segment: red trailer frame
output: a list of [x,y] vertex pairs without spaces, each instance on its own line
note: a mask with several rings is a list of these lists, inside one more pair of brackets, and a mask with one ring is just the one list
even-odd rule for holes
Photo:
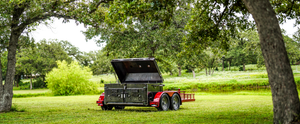
[[[186,91],[181,91],[179,88],[178,91],[169,91],[157,92],[153,100],[154,101],[149,101],[148,107],[149,106],[158,108],[160,105],[161,96],[164,94],[168,94],[170,100],[174,94],[178,94],[179,95],[181,100],[180,101],[180,105],[182,105],[182,102],[186,102],[195,101],[195,94],[188,94],[184,92]],[[105,96],[105,93],[102,93],[100,96],[98,101],[95,102],[99,105],[97,106],[102,106],[105,104],[103,104]]]

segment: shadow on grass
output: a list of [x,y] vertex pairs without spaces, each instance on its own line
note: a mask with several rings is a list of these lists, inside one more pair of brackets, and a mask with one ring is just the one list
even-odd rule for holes
[[158,110],[154,109],[150,110],[142,109],[126,109],[122,110],[114,110],[117,111],[127,111],[130,112],[128,111],[133,112],[160,112]]
[[[135,112],[142,112],[140,113],[145,112],[163,112],[161,111],[160,111],[155,108],[149,107],[144,107],[146,108],[142,107],[126,107],[128,108],[124,107],[126,108],[122,110],[111,109],[113,110],[108,110],[96,109],[92,109],[88,108],[88,110],[97,111],[120,111]],[[183,107],[180,107],[179,110],[176,111],[185,110],[189,110]],[[175,110],[170,110],[170,109],[167,111],[173,111]]]
[[128,107],[126,108],[125,106],[125,109],[119,110],[114,109],[110,110],[95,109],[90,109],[90,108],[87,110],[98,111],[117,111],[132,112],[142,112],[140,113],[145,112],[160,112],[155,108],[150,108],[144,107],[146,108],[140,107]]

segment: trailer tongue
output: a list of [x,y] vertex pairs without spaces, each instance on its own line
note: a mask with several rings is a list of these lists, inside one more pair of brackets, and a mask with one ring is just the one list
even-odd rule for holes
[[130,59],[115,59],[111,61],[111,62],[119,80],[119,84],[105,84],[104,88],[105,92],[100,95],[99,99],[96,103],[101,106],[102,110],[110,110],[114,107],[116,109],[123,109],[127,106],[144,106],[155,107],[159,110],[167,111],[169,109],[174,110],[178,110],[182,102],[195,101],[194,94],[187,94],[183,91],[177,90],[179,91],[163,91],[163,77],[162,77],[158,67],[154,58],[134,58]]

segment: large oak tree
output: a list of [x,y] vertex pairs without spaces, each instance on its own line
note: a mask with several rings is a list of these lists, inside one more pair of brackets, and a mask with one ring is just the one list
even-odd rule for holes
[[252,15],[255,21],[259,36],[261,48],[264,58],[269,80],[271,86],[273,105],[274,119],[274,123],[286,123],[299,122],[300,104],[297,90],[289,60],[287,54],[278,20],[276,14],[268,0],[243,0],[248,10]]
[[[0,3],[0,29],[8,29],[6,30],[0,30],[0,34],[6,34],[8,30],[11,36],[8,40],[9,47],[8,45],[7,68],[5,82],[4,84],[0,83],[0,112],[6,111],[10,110],[12,104],[13,90],[13,82],[15,74],[16,57],[16,51],[20,35],[24,32],[28,32],[41,23],[47,20],[51,20],[51,17],[63,18],[65,23],[70,19],[74,19],[82,23],[89,25],[96,25],[100,22],[104,20],[104,11],[100,8],[101,3],[106,3],[113,0],[96,0],[91,2],[88,0],[2,0]],[[91,21],[90,18],[95,18]],[[0,76],[2,75],[0,72]]]
[[[248,23],[249,14],[251,14],[255,22],[259,36],[260,44],[266,67],[271,88],[273,101],[274,123],[286,123],[299,122],[300,104],[297,90],[289,60],[287,54],[277,16],[278,15],[280,21],[284,21],[286,17],[299,19],[300,16],[299,11],[299,2],[292,0],[276,0],[272,1],[266,0],[203,0],[195,4],[195,10],[196,15],[192,18],[189,24],[189,31],[194,42],[203,44],[207,44],[205,38],[210,37],[208,38],[216,39],[223,36],[222,31],[229,35],[234,35],[236,31],[236,27],[247,29]],[[275,8],[276,12],[274,11],[273,7]]]

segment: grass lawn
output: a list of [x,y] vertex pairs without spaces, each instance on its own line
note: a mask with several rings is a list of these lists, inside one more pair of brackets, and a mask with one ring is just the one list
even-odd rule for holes
[[14,90],[13,93],[16,94],[25,94],[32,93],[30,94],[40,93],[44,93],[51,92],[51,90],[47,89],[35,89],[31,90]]
[[185,102],[178,111],[158,111],[154,108],[150,107],[127,107],[123,110],[119,111],[114,110],[110,111],[102,111],[100,107],[96,105],[96,101],[100,95],[63,96],[49,97],[39,97],[17,98],[13,98],[13,105],[17,106],[18,110],[25,109],[25,112],[16,112],[0,113],[0,123],[272,123],[272,99],[269,91],[264,91],[260,92],[254,91],[249,92],[244,91],[242,92],[217,94],[205,93],[196,93],[196,102]]

